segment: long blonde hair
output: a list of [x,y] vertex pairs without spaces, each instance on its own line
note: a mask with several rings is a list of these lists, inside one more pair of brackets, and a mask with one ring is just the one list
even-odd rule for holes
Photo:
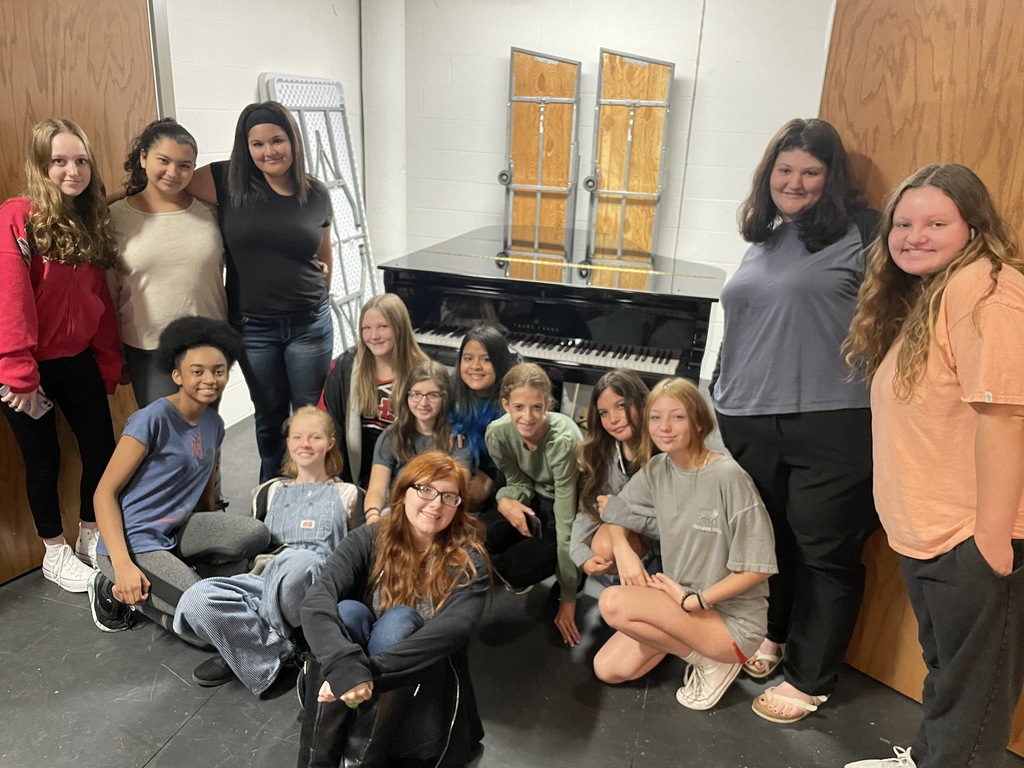
[[[469,552],[475,551],[489,571],[490,565],[484,546],[485,528],[468,510],[468,480],[462,467],[446,453],[429,450],[412,459],[398,475],[391,494],[391,512],[380,520],[376,543],[376,551],[369,583],[379,585],[381,610],[400,605],[415,606],[420,597],[428,598],[436,611],[440,609],[453,592],[474,582],[479,574]],[[446,478],[454,479],[463,503],[456,508],[451,524],[436,534],[429,550],[422,557],[416,552],[410,523],[405,512],[405,499],[410,486],[421,483],[428,484]]]
[[[62,118],[45,118],[33,127],[29,144],[29,152],[25,162],[26,196],[33,203],[28,220],[28,234],[32,251],[44,257],[70,265],[92,264],[102,269],[110,268],[117,263],[116,241],[112,230],[104,187],[100,178],[94,154],[86,134],[75,122]],[[85,149],[90,169],[90,182],[81,194],[75,197],[66,196],[49,177],[53,139],[60,133],[69,133],[80,139]]]
[[[967,265],[985,259],[990,263],[990,286],[975,306],[974,323],[980,306],[996,288],[999,270],[1005,265],[1024,273],[1024,263],[1011,230],[1000,216],[983,182],[966,166],[950,163],[923,167],[903,181],[892,193],[884,208],[879,236],[869,249],[866,276],[859,292],[856,311],[844,346],[846,363],[857,373],[869,380],[901,333],[904,340],[897,356],[894,391],[899,398],[909,398],[925,367],[944,291],[953,277]],[[944,193],[957,207],[973,235],[945,269],[926,277],[916,277],[903,272],[892,259],[888,246],[896,206],[908,190],[931,186]]]
[[376,417],[378,405],[377,394],[378,389],[373,355],[362,340],[362,323],[367,312],[373,308],[382,314],[392,331],[395,347],[393,365],[395,375],[392,387],[393,397],[404,391],[406,378],[414,366],[429,359],[416,342],[408,310],[396,294],[385,293],[371,298],[362,308],[359,319],[359,330],[356,341],[356,353],[354,365],[356,370],[355,393],[356,401],[360,415],[367,418]]

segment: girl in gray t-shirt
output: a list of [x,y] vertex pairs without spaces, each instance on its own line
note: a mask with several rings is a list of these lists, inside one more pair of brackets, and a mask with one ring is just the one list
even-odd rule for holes
[[712,708],[740,671],[742,663],[758,646],[766,633],[767,578],[776,571],[772,526],[751,478],[730,458],[707,449],[705,440],[715,426],[711,411],[694,384],[680,378],[660,382],[649,395],[644,416],[653,444],[664,453],[650,459],[616,496],[608,498],[601,519],[660,540],[664,572],[647,577],[645,585],[609,587],[600,598],[601,615],[617,632],[594,657],[595,674],[605,682],[618,683],[642,677],[671,653],[691,664],[676,697],[681,705],[694,709]]

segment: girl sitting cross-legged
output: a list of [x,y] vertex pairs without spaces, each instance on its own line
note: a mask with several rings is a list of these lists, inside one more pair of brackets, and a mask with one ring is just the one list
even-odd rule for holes
[[598,604],[602,617],[617,631],[594,657],[594,671],[601,680],[614,684],[642,677],[670,654],[685,659],[690,665],[675,698],[691,710],[713,708],[765,635],[769,576],[776,571],[772,526],[750,477],[731,458],[707,449],[704,442],[714,427],[712,412],[695,386],[682,378],[661,381],[648,397],[645,416],[653,443],[664,452],[650,459],[616,496],[608,498],[601,518],[644,535],[660,538],[664,572],[647,577],[645,586],[612,586],[602,593]]
[[285,425],[287,457],[282,471],[285,477],[266,482],[254,491],[254,500],[265,492],[267,510],[265,522],[278,549],[262,573],[203,579],[184,592],[174,616],[174,632],[197,644],[212,644],[220,653],[196,667],[192,677],[200,686],[216,686],[238,677],[253,693],[267,697],[283,686],[272,686],[298,649],[293,633],[300,626],[299,605],[307,590],[317,576],[324,562],[347,532],[358,495],[356,486],[336,480],[343,463],[334,438],[333,419],[325,412],[311,405],[298,409]]

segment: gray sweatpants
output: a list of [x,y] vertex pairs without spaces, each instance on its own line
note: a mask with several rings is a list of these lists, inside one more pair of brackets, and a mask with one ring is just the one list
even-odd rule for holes
[[[171,551],[163,550],[131,554],[133,560],[151,581],[150,598],[138,608],[143,614],[169,631],[173,631],[173,616],[178,602],[185,590],[202,578],[202,572],[210,569],[238,573],[247,570],[249,560],[267,549],[270,543],[270,534],[264,523],[247,515],[219,511],[194,513],[186,522],[179,533],[177,548]],[[97,558],[98,569],[111,581],[115,581],[114,569],[108,556],[100,554]]]

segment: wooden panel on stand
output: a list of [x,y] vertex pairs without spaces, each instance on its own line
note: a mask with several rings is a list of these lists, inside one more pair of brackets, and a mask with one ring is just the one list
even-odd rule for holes
[[[660,190],[664,142],[673,69],[673,65],[635,58],[603,49],[601,56],[601,101],[630,102],[626,104],[599,104],[598,133],[595,137],[598,198],[594,222],[594,258],[617,258],[621,236],[622,259],[649,263],[653,245],[658,195]],[[651,195],[643,198],[621,196],[624,192]]]
[[[511,55],[511,110],[509,152],[512,185],[556,188],[538,193],[531,189],[513,189],[511,205],[511,251],[532,254],[552,254],[561,260],[565,255],[569,189],[573,183],[575,103],[580,67],[578,63],[550,58],[514,48]],[[513,278],[532,270],[533,265],[513,261],[510,273]],[[556,267],[543,267],[549,281],[561,281],[561,264]]]
[[[5,0],[0,6],[0,142],[0,199],[19,194],[25,184],[22,169],[32,124],[47,116],[64,116],[79,122],[91,140],[101,175],[109,191],[120,185],[123,174],[121,167],[130,139],[157,115],[154,71],[147,0]],[[6,419],[0,419],[0,584],[40,565],[43,551],[30,514],[25,493],[23,460]],[[63,459],[59,488],[66,536],[73,540],[78,528],[80,463],[75,441],[61,417],[59,429]],[[121,387],[110,400],[116,435],[135,406],[130,387]]]
[[[876,208],[899,181],[924,164],[956,161],[973,169],[985,182],[1003,213],[1017,232],[1024,232],[1024,155],[1019,138],[1024,134],[1024,71],[1019,53],[1024,36],[1024,20],[1018,0],[990,0],[984,3],[964,3],[957,0],[892,0],[883,4],[869,0],[837,0],[820,114],[837,128],[850,155],[855,173]],[[880,533],[867,546],[868,583],[860,619],[847,659],[856,668],[919,701],[924,671],[916,624],[896,558]],[[1024,708],[1017,706],[1009,748],[1024,756]]]

